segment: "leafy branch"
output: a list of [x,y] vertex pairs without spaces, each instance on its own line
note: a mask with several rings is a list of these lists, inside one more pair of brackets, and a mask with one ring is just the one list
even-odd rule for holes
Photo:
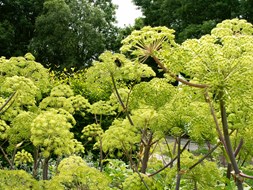
[[11,94],[11,95],[0,108],[0,114],[2,114],[9,109],[10,106],[14,103],[15,99],[14,98],[17,93],[17,91],[16,91]]

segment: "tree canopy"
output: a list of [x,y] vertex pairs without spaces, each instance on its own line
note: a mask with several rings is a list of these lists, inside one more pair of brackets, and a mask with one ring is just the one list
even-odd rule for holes
[[205,34],[209,33],[214,26],[223,20],[227,19],[238,18],[243,18],[251,22],[253,17],[252,11],[253,1],[251,0],[231,0],[227,1],[219,0],[212,1],[206,0],[175,0],[158,0],[154,1],[142,0],[132,0],[142,11],[144,16],[144,21],[145,25],[158,26],[166,26],[175,29],[176,33],[177,39],[180,43],[189,38],[198,38]]
[[74,67],[78,69],[89,66],[94,59],[106,49],[110,50],[115,49],[116,43],[117,28],[114,24],[116,20],[115,15],[115,6],[110,0],[96,1],[85,0],[79,1],[58,0],[32,1],[14,0],[16,1],[0,1],[0,55],[8,57],[15,56],[19,56],[23,55],[29,51],[35,55],[37,60],[41,62],[45,66],[54,69],[63,70],[63,68],[69,68]]
[[44,1],[30,0],[15,0],[11,1],[7,0],[1,0],[0,3],[0,55],[8,57],[15,56],[20,56],[26,54],[28,51],[28,46],[31,39],[34,35],[35,25],[35,21],[37,17],[41,13],[43,6]]

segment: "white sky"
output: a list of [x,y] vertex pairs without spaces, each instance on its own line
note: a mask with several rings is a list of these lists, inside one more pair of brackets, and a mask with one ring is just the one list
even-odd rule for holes
[[131,0],[112,0],[113,3],[118,5],[118,10],[116,11],[116,15],[118,22],[117,26],[122,27],[134,24],[134,20],[142,15],[140,10],[137,10],[136,6],[133,4]]

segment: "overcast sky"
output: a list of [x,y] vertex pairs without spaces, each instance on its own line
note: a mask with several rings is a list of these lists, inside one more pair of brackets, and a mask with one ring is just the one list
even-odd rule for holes
[[141,11],[136,9],[136,5],[135,7],[131,0],[112,0],[113,3],[118,5],[118,9],[116,13],[116,15],[118,22],[117,26],[124,27],[122,26],[131,24],[130,25],[134,24],[135,17],[136,18],[137,18],[141,16]]

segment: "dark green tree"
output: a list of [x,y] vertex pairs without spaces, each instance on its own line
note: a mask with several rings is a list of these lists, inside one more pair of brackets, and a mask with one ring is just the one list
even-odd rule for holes
[[158,26],[166,26],[174,29],[177,31],[176,36],[178,41],[181,42],[189,38],[198,38],[205,34],[210,33],[211,29],[215,27],[215,25],[223,20],[237,17],[246,19],[251,23],[253,20],[253,13],[252,11],[253,1],[242,0],[215,0],[213,1],[207,0],[158,0],[154,1],[144,0],[132,0],[138,6],[139,6],[145,16],[144,21],[145,25]]
[[93,1],[83,0],[79,1],[75,0],[47,0],[44,4],[43,14],[36,19],[36,33],[30,45],[30,49],[36,56],[39,61],[55,69],[59,68],[61,69],[74,67],[79,69],[80,68],[89,66],[95,58],[106,49],[111,49],[114,43],[111,41],[115,39],[116,29],[113,25],[115,21],[115,7],[111,2],[111,0],[97,1]]
[[13,1],[5,0],[1,0],[0,3],[0,54],[7,57],[24,55],[28,49],[28,45],[34,33],[34,26],[36,17],[39,15],[42,9],[44,0],[11,0]]

